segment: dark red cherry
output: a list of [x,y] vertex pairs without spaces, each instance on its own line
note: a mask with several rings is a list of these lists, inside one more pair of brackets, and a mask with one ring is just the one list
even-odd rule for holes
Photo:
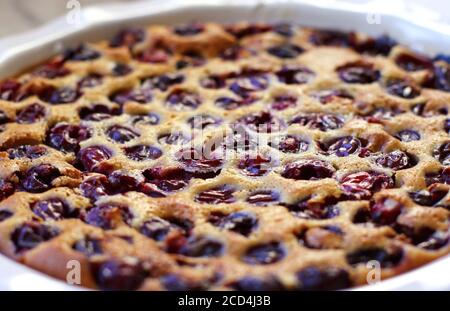
[[174,33],[180,36],[191,36],[199,34],[203,32],[205,27],[202,24],[198,23],[188,23],[190,24],[179,25],[174,27],[173,29]]
[[113,203],[112,204],[102,205],[91,208],[87,213],[85,217],[85,222],[93,226],[99,227],[105,230],[114,229],[120,224],[124,222],[127,224],[130,224],[133,216],[131,212],[127,206],[120,205]]
[[118,77],[119,77],[125,76],[129,74],[134,70],[129,65],[121,63],[116,63],[112,70],[112,75]]
[[215,104],[217,106],[226,110],[232,110],[247,106],[252,104],[258,99],[255,97],[249,96],[241,99],[237,99],[228,97],[220,97],[216,99]]
[[160,119],[159,115],[155,113],[149,112],[148,114],[144,115],[137,115],[132,117],[131,119],[131,123],[134,125],[156,125],[160,123]]
[[158,136],[158,142],[162,144],[176,145],[180,145],[186,143],[190,140],[190,138],[186,136],[181,132],[172,132],[170,133],[162,134]]
[[146,183],[140,186],[140,191],[152,197],[164,197],[169,192],[176,191],[186,187],[192,177],[190,173],[181,168],[175,167],[156,167],[145,170],[143,173],[146,179]]
[[287,65],[282,67],[279,71],[276,72],[276,77],[277,75],[279,81],[283,83],[291,85],[296,84],[304,84],[309,82],[313,80],[315,76],[315,73],[309,69],[305,67],[296,65]]
[[279,58],[284,59],[291,59],[295,58],[305,50],[296,45],[292,44],[284,44],[282,45],[274,46],[267,49],[267,52],[272,55]]
[[92,272],[97,284],[101,290],[112,290],[116,291],[121,290],[126,291],[138,289],[145,279],[149,274],[147,267],[137,259],[133,261],[129,260],[120,262],[116,260],[111,259],[103,262],[96,262],[91,265]]
[[215,217],[211,217],[210,221],[216,226],[220,228],[238,233],[244,236],[248,236],[252,232],[254,231],[258,224],[258,220],[256,216],[252,213],[248,212],[236,212],[226,215],[222,215]]
[[441,90],[446,92],[450,92],[450,72],[448,64],[443,64],[435,63],[433,68],[433,72],[432,74],[426,82],[425,80],[424,86],[430,88]]
[[126,147],[124,150],[126,156],[131,159],[135,161],[139,161],[152,160],[159,158],[162,154],[162,151],[158,148],[153,146],[147,145],[137,145],[130,147]]
[[134,139],[140,136],[139,134],[128,128],[123,126],[117,125],[112,125],[106,132],[106,134],[114,141],[118,143],[124,143]]
[[284,169],[281,175],[285,178],[299,180],[315,180],[332,177],[334,175],[335,171],[334,167],[329,163],[321,160],[313,159],[303,159],[287,164]]
[[419,116],[423,116],[424,114],[425,107],[426,103],[419,103],[411,106],[411,112],[416,115]]
[[336,69],[338,73],[341,80],[347,83],[351,83],[368,84],[377,81],[380,77],[380,72],[374,68],[373,64],[367,63],[360,61],[349,63],[339,67]]
[[251,276],[246,276],[230,284],[233,289],[241,291],[280,291],[285,290],[284,286],[277,280],[272,278],[265,279]]
[[103,249],[101,245],[101,240],[87,236],[88,237],[82,238],[84,239],[79,240],[73,244],[72,249],[76,250],[76,251],[80,252],[89,257],[96,255],[102,254],[103,253]]
[[120,115],[120,109],[116,107],[111,107],[106,105],[100,104],[95,104],[95,105],[83,107],[79,110],[79,116],[82,120],[91,121],[99,121],[104,120],[116,115]]
[[200,85],[205,88],[210,89],[218,89],[222,88],[226,86],[226,78],[225,76],[217,75],[212,75],[205,77],[200,80]]
[[58,198],[51,198],[45,200],[37,201],[31,204],[30,207],[33,213],[44,220],[61,220],[63,219],[77,217],[79,213],[78,209],[73,209],[68,206],[65,202]]
[[262,74],[254,73],[256,74],[250,74],[241,76],[236,79],[232,83],[229,88],[232,92],[239,96],[244,97],[244,98],[250,96],[250,93],[259,91],[263,90],[267,88],[269,84],[268,78]]
[[81,149],[78,154],[78,159],[85,169],[90,172],[98,170],[100,167],[100,163],[107,160],[112,157],[112,152],[105,147],[101,146],[92,146]]
[[171,87],[175,85],[183,83],[184,79],[184,76],[179,74],[162,74],[164,75],[152,76],[154,77],[145,78],[142,82],[142,88],[158,89],[162,91],[166,91],[167,90]]
[[365,264],[370,261],[374,260],[378,261],[383,268],[391,268],[397,266],[403,258],[403,251],[400,249],[394,249],[390,251],[385,250],[380,248],[369,248],[357,250],[351,253],[347,254],[347,260],[349,264],[354,266],[360,264]]
[[297,98],[292,96],[286,95],[283,95],[275,97],[271,105],[271,108],[277,110],[281,111],[286,109],[296,107],[297,105]]
[[290,124],[299,124],[307,127],[311,129],[318,129],[322,131],[334,130],[340,128],[344,125],[344,121],[342,117],[338,115],[327,114],[319,113],[311,113],[307,114],[302,114],[298,115],[291,119]]
[[209,237],[203,236],[191,236],[187,241],[179,250],[178,253],[186,256],[193,257],[218,257],[222,255],[224,251],[224,247],[223,243],[218,240]]
[[354,98],[348,91],[341,89],[326,89],[313,93],[313,96],[317,98],[322,104],[326,104],[331,103],[335,100],[339,98],[340,99],[346,99],[353,100]]
[[413,130],[406,129],[398,132],[395,136],[395,137],[401,141],[406,142],[408,142],[420,140],[421,137],[419,133]]
[[14,214],[11,212],[7,210],[0,210],[0,223],[6,220],[7,219],[11,218]]
[[394,227],[398,233],[403,235],[408,238],[410,243],[420,248],[428,250],[438,250],[447,245],[448,245],[450,239],[449,232],[437,231],[432,228],[426,226],[416,227],[411,227],[404,225],[398,225]]
[[383,124],[382,120],[387,120],[391,119],[400,114],[406,112],[397,107],[377,107],[370,112],[365,115],[365,119],[370,123],[378,123]]
[[21,83],[14,80],[7,79],[0,83],[0,99],[7,101],[12,101],[16,102],[20,101],[24,99],[30,95],[26,90],[24,90]]
[[352,136],[345,136],[347,137],[336,138],[329,141],[325,143],[320,143],[320,148],[326,152],[326,153],[335,155],[339,157],[345,157],[355,153],[359,150],[361,146],[361,142],[359,139]]
[[258,206],[262,206],[275,205],[279,202],[280,196],[279,192],[268,190],[261,190],[253,192],[248,196],[248,197],[246,201],[250,203]]
[[182,220],[178,219],[170,219],[166,220],[159,217],[153,217],[143,223],[139,230],[142,234],[148,237],[157,241],[161,241],[165,239],[167,235],[171,230],[175,230],[184,235],[188,235],[193,226],[192,222],[186,219]]
[[387,56],[395,45],[398,43],[387,35],[383,35],[376,38],[369,38],[363,42],[356,44],[355,48],[358,52],[373,55],[383,55]]
[[82,44],[77,47],[68,49],[63,53],[63,57],[65,61],[69,60],[70,61],[88,61],[96,59],[100,57],[100,53],[92,49],[86,45]]
[[402,53],[398,55],[397,55],[395,59],[396,64],[403,69],[407,71],[416,71],[433,68],[433,65],[431,59],[430,59],[424,55],[415,54],[407,53]]
[[285,128],[285,124],[284,121],[267,111],[260,111],[262,112],[257,112],[246,115],[238,119],[236,123],[244,125],[249,129],[256,132],[265,133],[277,132]]
[[128,102],[133,101],[141,104],[145,104],[151,102],[153,98],[152,90],[149,88],[142,87],[139,89],[134,89],[136,90],[130,89],[120,90],[110,95],[110,100],[119,104],[119,105],[123,105],[127,103]]
[[279,242],[272,242],[264,244],[258,244],[251,247],[247,250],[242,259],[246,263],[252,265],[265,265],[275,263],[281,260],[285,257],[286,253],[284,246]]
[[59,230],[57,228],[35,222],[28,222],[21,225],[14,230],[11,235],[11,239],[15,247],[16,253],[26,250],[33,249],[41,243],[48,241],[55,237],[59,234]]
[[376,163],[384,167],[390,168],[397,171],[398,170],[406,169],[414,166],[417,164],[417,160],[411,155],[405,152],[398,150],[396,150],[389,153],[381,155],[381,156],[375,159]]
[[33,75],[48,79],[53,79],[66,76],[71,72],[66,68],[62,66],[62,63],[54,62],[56,63],[49,63],[37,68],[37,69],[33,71]]
[[139,173],[123,171],[121,170],[116,170],[109,174],[108,179],[111,190],[115,193],[125,193],[131,191],[137,191],[139,185],[145,180]]
[[193,148],[188,149],[183,149],[178,152],[176,156],[184,165],[186,170],[190,172],[194,177],[203,179],[212,178],[220,174],[223,161],[215,152],[209,153],[208,154],[207,150],[200,150]]
[[292,204],[284,204],[291,214],[298,218],[305,219],[313,219],[317,220],[328,219],[334,218],[340,215],[340,209],[336,206],[337,200],[335,197],[328,197],[324,198],[322,202],[316,202],[309,200],[312,198],[308,197]]
[[198,67],[203,66],[206,62],[206,60],[203,55],[202,55],[196,51],[192,50],[190,51],[186,51],[182,53],[182,58],[178,60],[175,64],[176,69],[179,70],[183,69],[190,66],[194,67]]
[[43,146],[37,145],[22,145],[15,148],[8,149],[7,151],[10,159],[22,159],[20,158],[36,159],[41,157],[47,154],[47,148]]
[[428,186],[435,183],[450,184],[450,167],[445,167],[435,172],[431,172],[426,174],[425,176],[425,180],[427,185]]
[[245,37],[251,36],[264,33],[269,31],[272,30],[272,26],[260,23],[256,24],[250,23],[252,24],[244,25],[231,25],[226,27],[226,30],[237,38],[241,39]]
[[346,47],[354,45],[356,38],[355,33],[351,32],[350,33],[333,30],[323,29],[325,30],[314,30],[309,37],[309,41],[315,45],[334,46],[341,46]]
[[0,201],[1,201],[6,198],[13,194],[15,192],[15,188],[16,188],[15,184],[11,182],[0,178]]
[[52,86],[47,86],[37,92],[39,99],[45,102],[52,104],[65,104],[72,103],[78,100],[81,95],[81,93],[76,90],[69,87],[56,88]]
[[102,76],[98,74],[94,73],[93,73],[79,80],[77,84],[77,89],[80,90],[84,89],[85,88],[92,88],[98,86],[102,84]]
[[169,59],[172,53],[166,48],[161,48],[155,47],[157,48],[151,48],[147,49],[142,52],[137,54],[135,58],[139,61],[141,62],[148,63],[155,63],[157,64],[162,63],[166,63]]
[[390,78],[386,83],[386,89],[389,94],[406,99],[412,99],[420,95],[420,89],[415,85],[411,82],[406,80],[396,79]]
[[446,166],[450,165],[450,141],[449,141],[442,144],[437,148],[434,150],[433,154],[435,158],[439,160],[442,164]]
[[143,41],[145,37],[145,30],[144,30],[140,28],[127,28],[129,29],[124,29],[120,31],[110,40],[109,45],[112,47],[118,47],[123,46],[131,48],[136,44]]
[[46,108],[40,104],[34,103],[22,109],[17,112],[16,121],[17,123],[24,124],[29,124],[41,121],[46,115]]
[[80,188],[84,196],[88,198],[92,201],[96,201],[99,197],[107,195],[111,193],[109,182],[106,176],[102,175],[94,175],[86,179],[80,184]]
[[390,188],[394,187],[394,182],[392,178],[387,175],[383,173],[371,171],[367,172],[363,171],[350,174],[341,179],[341,185],[345,195],[347,197],[350,199],[362,200],[370,198],[372,194],[379,191],[383,189]]
[[50,164],[41,164],[31,168],[27,170],[22,181],[22,186],[24,190],[29,192],[36,193],[44,192],[52,187],[52,181],[62,175],[57,168]]
[[49,145],[54,148],[61,151],[66,152],[77,152],[79,149],[79,143],[87,139],[91,136],[90,130],[84,126],[80,125],[75,125],[64,123],[58,123],[52,128],[48,134],[47,139]]
[[259,154],[246,154],[244,158],[238,164],[238,168],[242,170],[245,175],[254,177],[263,175],[267,173],[272,167],[272,163],[271,159],[266,157]]
[[371,217],[374,222],[378,224],[385,225],[389,225],[395,222],[397,218],[400,214],[402,212],[403,206],[401,203],[394,199],[390,198],[382,198],[373,203],[372,202],[370,209]]
[[201,203],[214,204],[218,204],[222,203],[227,204],[232,203],[236,201],[236,199],[233,194],[237,190],[233,186],[227,185],[220,185],[203,191],[199,193],[195,196],[195,201]]
[[221,122],[222,121],[220,118],[207,114],[203,114],[199,115],[196,115],[188,119],[187,122],[193,130],[194,129],[204,129],[208,127],[214,127],[218,126]]
[[282,152],[287,153],[296,153],[303,152],[307,151],[309,147],[309,143],[306,141],[296,136],[290,135],[286,135],[288,136],[283,136],[278,143],[269,143],[269,146],[276,148]]
[[441,190],[437,187],[430,187],[430,191],[424,190],[409,192],[409,196],[416,204],[424,206],[434,206],[438,203],[447,195],[448,191],[444,190]]
[[449,135],[450,133],[450,118],[449,118],[445,120],[444,123],[444,128],[443,126],[445,133],[446,131]]
[[175,110],[193,110],[197,108],[201,104],[201,100],[198,94],[183,90],[179,89],[174,91],[169,94],[166,100],[166,105]]
[[352,286],[352,282],[349,273],[345,270],[340,268],[332,267],[323,267],[319,268],[315,267],[307,267],[299,271],[296,275],[299,282],[300,283],[298,289],[306,291],[327,291],[344,289]]

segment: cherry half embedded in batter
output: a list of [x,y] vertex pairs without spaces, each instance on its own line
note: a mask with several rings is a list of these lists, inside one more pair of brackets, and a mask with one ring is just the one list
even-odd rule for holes
[[356,39],[356,35],[352,32],[345,32],[333,30],[323,29],[318,30],[314,30],[309,37],[309,41],[314,44],[320,46],[340,46],[345,47],[354,46]]
[[44,106],[37,103],[34,103],[18,111],[16,117],[16,122],[22,124],[29,124],[38,122],[42,120],[45,116],[47,112],[47,110]]
[[306,267],[299,271],[296,275],[299,282],[300,283],[298,288],[299,290],[308,291],[338,290],[347,288],[352,286],[352,282],[349,273],[345,270],[340,268],[332,267]]
[[179,25],[174,27],[173,29],[174,33],[180,36],[191,36],[199,34],[203,32],[205,28],[203,24],[199,23],[188,23],[190,24]]
[[186,170],[190,172],[194,177],[203,179],[212,178],[220,174],[222,165],[223,165],[223,160],[220,155],[214,152],[208,152],[208,150],[201,150],[194,148],[190,148],[188,149],[182,149],[178,151],[176,155],[177,159],[184,164]]
[[396,64],[403,69],[407,71],[416,71],[428,69],[431,69],[433,66],[431,59],[430,59],[424,55],[415,54],[407,53],[402,53],[398,55],[397,55],[395,59]]
[[187,122],[193,130],[194,129],[198,129],[202,130],[208,127],[215,127],[219,125],[222,121],[220,118],[207,114],[203,114],[199,115],[196,115],[188,119]]
[[101,162],[108,160],[112,156],[112,152],[104,146],[91,146],[81,149],[78,153],[78,157],[77,155],[78,160],[86,170],[91,172],[99,169]]
[[304,51],[304,49],[296,45],[292,44],[281,44],[283,45],[274,46],[267,49],[267,52],[272,55],[279,58],[284,59],[291,59],[295,58]]
[[130,171],[120,170],[116,170],[109,174],[108,179],[110,188],[113,193],[125,193],[131,191],[137,191],[139,186],[144,180],[143,176],[139,173],[134,172]]
[[335,155],[339,157],[346,157],[357,152],[362,146],[361,140],[355,137],[351,136],[347,136],[343,137],[337,138],[331,140],[324,143],[319,143],[322,150],[331,155],[331,154]]
[[65,50],[63,54],[63,60],[66,61],[89,61],[94,60],[100,57],[101,55],[99,52],[84,44],[80,44],[80,45],[74,48],[70,48]]
[[3,179],[0,178],[0,201],[8,197],[14,193],[16,187],[14,183],[7,180]]
[[450,185],[450,167],[446,167],[434,172],[430,172],[425,174],[425,179],[427,186],[437,183],[448,184]]
[[371,204],[370,209],[371,217],[374,222],[378,224],[385,225],[389,225],[394,223],[402,211],[403,207],[401,203],[396,200],[392,198],[381,198]]
[[33,213],[44,220],[61,220],[63,219],[77,217],[79,213],[78,209],[73,209],[70,207],[65,202],[58,198],[52,198],[48,199],[34,202],[29,206],[33,212]]
[[277,76],[279,81],[288,85],[303,84],[307,83],[313,80],[316,74],[311,70],[305,67],[297,65],[284,65],[280,70],[276,72],[276,76]]
[[39,99],[45,102],[56,105],[59,104],[65,104],[72,103],[78,100],[81,95],[81,93],[76,90],[69,87],[56,88],[52,86],[46,86],[41,89],[37,90],[37,95]]
[[258,224],[258,219],[253,213],[249,212],[236,212],[226,215],[211,215],[210,220],[214,225],[220,228],[231,231],[246,236],[250,235],[256,228]]
[[252,192],[247,198],[247,202],[258,206],[262,206],[275,205],[279,202],[280,196],[278,192],[270,190],[260,190],[258,191]]
[[383,189],[390,188],[394,187],[394,180],[386,174],[380,172],[370,171],[362,171],[360,172],[352,173],[348,175],[341,179],[341,186],[345,196],[349,199],[362,200],[370,198],[372,194],[379,191]]
[[177,167],[155,167],[145,170],[143,173],[146,179],[145,183],[140,185],[140,191],[152,197],[164,197],[168,193],[179,190],[186,187],[192,177],[190,173],[181,168]]
[[112,107],[102,104],[93,104],[95,105],[82,107],[79,111],[79,116],[82,120],[91,121],[99,121],[107,119],[117,115],[120,115],[121,111],[118,107]]
[[248,73],[237,77],[231,84],[229,88],[235,94],[244,98],[249,97],[251,93],[259,91],[264,90],[268,87],[269,83],[268,78],[264,74],[257,72],[253,73]]
[[367,63],[360,61],[349,63],[341,66],[336,69],[338,73],[341,80],[348,83],[368,84],[377,81],[380,77],[380,72],[374,68],[373,64]]
[[48,152],[47,148],[43,146],[37,145],[20,145],[19,147],[13,148],[7,150],[9,157],[9,159],[22,159],[20,158],[36,159],[41,157],[47,154]]
[[287,164],[284,169],[281,175],[285,178],[299,180],[317,180],[325,178],[329,178],[333,176],[335,172],[335,168],[329,163],[322,160],[314,159],[302,159],[297,161]]
[[107,129],[106,133],[110,139],[111,138],[114,141],[122,144],[129,141],[134,139],[140,136],[139,134],[128,128],[120,125],[114,125]]
[[221,204],[219,203],[227,204],[232,203],[236,201],[236,199],[233,194],[236,190],[236,188],[232,186],[228,185],[221,185],[199,192],[195,197],[195,201],[200,203],[215,204]]
[[423,206],[434,206],[437,204],[447,195],[448,191],[443,189],[439,189],[439,187],[435,187],[431,186],[428,190],[424,190],[409,192],[409,197],[417,204]]
[[236,122],[237,124],[241,124],[245,126],[249,129],[256,132],[263,133],[267,133],[276,132],[280,131],[286,127],[284,121],[267,111],[260,111],[262,112],[257,112],[246,115],[240,118]]
[[29,192],[36,193],[44,192],[52,187],[52,181],[62,175],[57,168],[50,164],[39,164],[39,165],[32,167],[26,171],[22,180],[22,186],[24,190]]
[[308,114],[301,114],[294,117],[290,120],[289,124],[299,124],[307,127],[311,129],[318,129],[322,131],[334,130],[340,128],[344,125],[344,121],[342,117],[338,115],[319,113],[310,113]]
[[140,28],[127,28],[129,29],[124,29],[120,31],[111,39],[109,43],[111,47],[117,47],[124,46],[130,48],[131,48],[138,43],[143,41],[145,37],[145,30],[144,30]]
[[177,145],[181,145],[188,142],[190,139],[188,136],[181,132],[172,132],[168,133],[162,134],[158,136],[158,142],[162,144]]
[[27,90],[23,90],[23,85],[19,82],[18,82],[14,80],[9,79],[2,81],[0,84],[0,99],[8,101],[12,101],[16,102],[20,101],[24,99],[30,95]]
[[354,99],[353,95],[352,95],[347,91],[343,89],[325,89],[312,93],[312,96],[316,98],[321,102],[319,103],[326,104],[331,103],[335,100],[340,99],[345,99],[353,101]]
[[388,79],[385,86],[387,91],[390,95],[392,95],[406,99],[412,99],[420,95],[421,90],[416,85],[411,82],[407,80],[395,79],[396,78],[391,78],[389,79]]
[[224,244],[218,240],[205,236],[191,236],[187,241],[178,251],[180,254],[191,257],[218,257],[222,255],[224,250]]
[[247,106],[253,104],[257,99],[257,98],[250,96],[240,99],[233,98],[229,97],[220,97],[216,99],[215,104],[217,106],[226,110],[232,110]]
[[178,89],[171,92],[168,96],[166,100],[166,105],[172,109],[179,111],[184,110],[195,110],[201,103],[200,96],[196,93],[180,89]]
[[177,231],[183,235],[187,236],[192,228],[193,224],[190,220],[184,219],[183,220],[177,219],[163,219],[159,217],[152,217],[152,218],[144,222],[141,226],[139,230],[142,234],[148,237],[157,241],[161,241],[165,239],[167,235],[170,231]]
[[252,265],[265,265],[275,263],[281,260],[285,257],[286,253],[284,246],[279,242],[272,242],[264,244],[258,244],[251,247],[247,250],[242,259],[246,263]]
[[340,215],[340,209],[335,204],[339,201],[334,197],[326,197],[321,201],[312,201],[310,196],[306,198],[292,204],[284,204],[291,214],[298,218],[307,219],[313,219],[317,220],[328,219],[334,218]]
[[162,156],[162,152],[159,148],[149,145],[137,145],[133,146],[124,148],[125,155],[130,159],[137,161],[153,160],[158,158]]
[[76,251],[80,252],[89,257],[96,255],[102,254],[103,253],[103,249],[101,244],[101,240],[99,239],[86,236],[86,237],[80,240],[79,240],[73,244],[72,249],[76,250]]
[[169,89],[170,87],[183,83],[184,79],[185,79],[183,75],[177,74],[161,74],[163,75],[151,76],[153,77],[144,78],[142,81],[142,88],[158,89],[161,91],[165,91]]
[[450,165],[450,141],[449,141],[442,144],[437,148],[435,149],[433,153],[434,157],[440,161],[443,165],[448,166]]
[[287,109],[292,108],[297,106],[297,98],[293,96],[287,95],[281,95],[275,97],[271,105],[272,109],[281,111]]
[[32,74],[35,76],[37,76],[48,79],[53,79],[63,77],[69,74],[70,72],[68,69],[63,66],[63,63],[59,62],[51,62],[43,65],[34,70]]
[[145,265],[137,259],[134,261],[128,260],[124,262],[111,259],[103,262],[96,262],[91,265],[92,272],[95,280],[100,289],[105,290],[136,290],[144,281],[147,276],[149,276],[149,271]]
[[132,217],[133,217],[131,212],[127,206],[112,203],[94,207],[90,209],[87,213],[85,218],[85,222],[91,225],[107,230],[113,229],[122,223],[130,224]]
[[347,254],[347,259],[348,263],[354,266],[360,264],[365,264],[370,261],[374,260],[378,261],[383,268],[391,268],[397,266],[403,258],[403,251],[400,249],[394,249],[389,251],[379,248],[369,248],[357,250],[351,253]]
[[160,118],[158,114],[151,112],[147,113],[149,114],[137,115],[131,117],[131,123],[134,125],[158,125],[160,122]]
[[421,139],[421,138],[420,134],[416,131],[408,129],[406,129],[398,132],[395,136],[395,137],[401,141],[406,142],[416,141]]
[[59,123],[52,127],[48,134],[47,139],[48,144],[52,147],[58,150],[65,152],[77,152],[79,149],[79,143],[87,139],[91,136],[90,130],[84,126],[80,125],[74,125],[63,122],[64,123]]
[[303,152],[307,151],[309,147],[309,143],[299,137],[292,135],[288,135],[281,137],[280,142],[276,143],[269,142],[269,146],[276,148],[280,151],[284,153],[296,153]]
[[59,234],[59,229],[46,225],[35,222],[28,222],[19,226],[12,232],[11,236],[11,240],[14,244],[16,253],[27,250],[33,249],[41,243],[48,241],[55,237]]
[[95,175],[87,178],[80,184],[80,188],[84,196],[88,198],[92,201],[96,201],[99,197],[107,195],[112,193],[107,177],[104,175]]
[[244,158],[238,164],[238,168],[242,170],[245,175],[254,177],[261,176],[267,173],[270,169],[273,164],[271,159],[262,155],[258,154],[246,154]]
[[98,86],[102,84],[103,77],[100,74],[92,73],[88,75],[79,80],[77,84],[77,90],[79,91],[85,88],[92,88]]
[[395,171],[409,168],[414,166],[417,164],[417,160],[411,155],[405,152],[398,150],[396,150],[389,153],[380,156],[375,159],[375,162],[379,165],[395,170]]

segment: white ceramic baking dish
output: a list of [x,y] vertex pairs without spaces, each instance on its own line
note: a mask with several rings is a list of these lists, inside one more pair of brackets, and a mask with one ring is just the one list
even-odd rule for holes
[[[131,25],[143,25],[151,23],[173,24],[194,21],[232,22],[245,20],[252,21],[286,21],[309,26],[347,30],[356,30],[375,35],[387,33],[399,41],[424,52],[431,53],[450,51],[450,24],[446,23],[443,16],[429,8],[418,5],[419,1],[359,0],[316,0],[312,1],[248,0],[151,0],[153,1],[132,2],[83,8],[79,24],[69,24],[64,16],[40,28],[25,34],[0,40],[0,78],[19,72],[27,67],[43,60],[65,47],[75,45],[83,41],[93,41],[110,36],[119,29]],[[358,288],[355,290],[450,290],[450,255],[426,266],[382,282]],[[0,255],[0,290],[74,290],[78,289],[14,262]],[[438,3],[450,7],[441,1],[429,0],[429,5]]]

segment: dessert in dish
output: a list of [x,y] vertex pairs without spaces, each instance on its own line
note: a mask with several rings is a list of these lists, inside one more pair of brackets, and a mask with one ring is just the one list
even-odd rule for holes
[[70,260],[80,262],[81,286],[109,290],[333,290],[367,284],[369,272],[378,265],[382,279],[404,273],[449,253],[450,179],[450,59],[442,55],[432,58],[410,50],[385,35],[374,39],[363,34],[304,28],[287,24],[240,23],[228,25],[194,23],[185,25],[124,29],[107,41],[81,44],[19,75],[0,81],[0,253],[56,278],[66,280]]

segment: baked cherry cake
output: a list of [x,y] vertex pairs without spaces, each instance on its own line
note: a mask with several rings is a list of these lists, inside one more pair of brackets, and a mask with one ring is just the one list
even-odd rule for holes
[[372,38],[362,34],[303,28],[287,24],[240,23],[228,25],[194,23],[175,27],[161,26],[123,29],[108,41],[77,46],[22,74],[0,82],[0,250],[5,256],[65,281],[69,260],[80,262],[82,286],[107,290],[332,290],[364,285],[373,260],[378,261],[383,279],[411,270],[449,253],[450,179],[450,57],[442,55],[432,58],[410,50],[386,36]]

